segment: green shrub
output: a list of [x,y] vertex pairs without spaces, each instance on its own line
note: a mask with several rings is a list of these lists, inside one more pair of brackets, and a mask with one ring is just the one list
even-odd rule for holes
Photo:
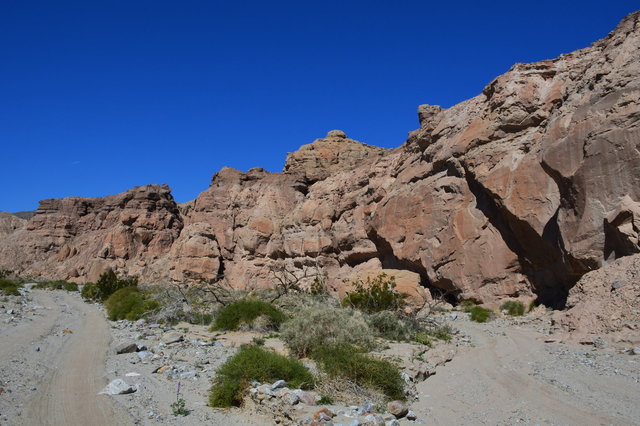
[[250,381],[269,382],[282,379],[286,381],[289,388],[310,388],[314,383],[313,377],[309,371],[300,361],[283,356],[258,346],[242,346],[240,351],[217,370],[216,377],[216,382],[211,388],[209,402],[212,407],[222,407],[239,406],[242,401],[242,392]]
[[349,309],[318,304],[304,307],[297,312],[292,319],[282,325],[280,336],[292,353],[298,356],[307,356],[319,346],[351,344],[367,349],[372,348],[374,343],[373,333],[360,312]]
[[522,316],[525,312],[525,308],[524,304],[518,301],[505,301],[500,307],[501,310],[506,310],[509,316]]
[[405,400],[404,381],[397,366],[388,361],[377,359],[361,352],[356,348],[346,345],[333,346],[327,345],[318,347],[312,354],[312,358],[316,360],[323,371],[332,377],[339,377],[347,379],[361,386],[372,387],[384,393],[390,400]]
[[138,283],[137,277],[129,278],[119,279],[114,271],[110,270],[101,275],[99,279],[96,283],[88,283],[84,285],[81,294],[83,298],[98,301],[104,301],[117,291],[117,290],[128,287],[136,287]]
[[159,307],[159,303],[140,290],[136,287],[128,287],[117,290],[104,302],[108,315],[109,319],[113,321],[123,319],[134,321],[139,319],[145,314]]
[[471,312],[470,318],[471,320],[476,322],[483,323],[490,319],[492,312],[491,310],[479,306],[475,306],[470,309],[470,314]]
[[219,311],[212,327],[213,330],[236,330],[242,324],[249,324],[259,317],[266,317],[273,328],[277,329],[284,320],[286,316],[271,303],[255,299],[243,299],[232,303]]
[[473,301],[469,300],[465,300],[460,303],[460,307],[465,311],[463,312],[470,312],[472,308],[476,306],[476,303]]
[[417,343],[422,344],[428,346],[432,346],[432,340],[430,336],[425,332],[418,332],[413,336],[413,340]]
[[318,405],[330,405],[334,404],[334,403],[333,399],[329,396],[325,395],[321,395],[319,400],[318,401]]
[[399,310],[406,304],[405,300],[409,295],[395,291],[395,276],[388,277],[384,272],[373,278],[368,278],[364,283],[360,280],[353,282],[354,290],[346,295],[342,301],[342,305],[358,309],[368,313],[372,313],[387,310]]
[[397,315],[390,311],[382,311],[372,314],[367,317],[367,322],[375,331],[378,336],[388,340],[403,341],[411,340],[415,332],[410,325],[401,320]]
[[539,303],[535,299],[531,301],[528,306],[528,312],[530,312],[538,306],[539,306]]
[[20,284],[18,284],[10,280],[4,278],[0,278],[0,290],[1,290],[3,294],[8,296],[10,295],[19,296],[20,294],[18,290],[20,286]]

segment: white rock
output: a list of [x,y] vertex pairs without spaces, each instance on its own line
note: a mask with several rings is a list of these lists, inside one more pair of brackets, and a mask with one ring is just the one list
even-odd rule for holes
[[108,384],[103,390],[100,394],[114,395],[127,394],[131,393],[136,392],[136,388],[128,384],[122,379],[115,379]]

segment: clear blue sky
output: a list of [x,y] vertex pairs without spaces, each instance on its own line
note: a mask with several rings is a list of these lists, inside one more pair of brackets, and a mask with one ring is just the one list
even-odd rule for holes
[[225,165],[243,170],[258,166],[280,172],[287,153],[333,129],[343,129],[352,138],[383,147],[396,147],[404,142],[407,132],[418,127],[415,108],[423,102],[447,107],[478,94],[487,83],[516,63],[549,59],[587,45],[607,34],[626,15],[639,7],[637,1],[564,2],[560,1],[460,2],[402,1],[198,1],[0,0],[0,139],[3,179],[0,189],[0,211],[35,210],[39,199],[70,196],[103,196],[148,183],[169,183],[178,202],[188,201],[207,188],[212,174]]

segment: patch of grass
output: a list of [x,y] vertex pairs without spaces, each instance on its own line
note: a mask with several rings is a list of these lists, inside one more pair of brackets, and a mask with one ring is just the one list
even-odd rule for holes
[[243,299],[234,302],[220,310],[217,315],[211,330],[236,330],[242,324],[248,324],[260,317],[266,317],[273,328],[277,329],[285,319],[284,313],[270,303],[255,299]]
[[255,337],[252,339],[252,343],[255,345],[260,346],[264,346],[265,342],[265,339],[263,338]]
[[349,380],[361,386],[370,386],[381,391],[391,400],[405,400],[404,381],[397,366],[388,361],[377,359],[360,351],[356,348],[346,345],[337,346],[321,346],[312,353],[312,358],[316,360],[324,372],[333,377],[341,377]]
[[0,278],[0,289],[4,295],[8,296],[12,295],[13,296],[20,296],[18,289],[21,285],[15,282],[8,279],[2,278]]
[[432,346],[432,340],[430,336],[425,332],[418,332],[413,336],[413,340],[417,343],[428,346]]
[[317,348],[326,345],[339,345],[350,344],[366,349],[371,349],[374,344],[373,332],[363,317],[362,313],[349,309],[318,304],[304,307],[294,314],[293,318],[282,325],[281,330],[281,338],[293,354],[302,357],[307,356]]
[[314,382],[313,376],[309,371],[300,361],[283,356],[255,345],[241,347],[240,351],[219,368],[216,374],[216,383],[211,387],[210,392],[209,402],[212,407],[222,407],[239,406],[242,402],[242,393],[250,381],[269,382],[282,379],[286,381],[289,388],[310,388]]
[[127,287],[118,290],[111,295],[104,303],[109,319],[113,321],[123,319],[134,321],[142,318],[145,314],[158,308],[160,304],[154,299],[150,298],[150,296],[136,287]]
[[524,304],[518,301],[505,301],[500,307],[501,310],[506,310],[509,316],[522,316],[525,312],[525,308]]
[[138,283],[137,278],[127,278],[119,279],[114,271],[110,270],[100,276],[97,282],[93,283],[85,283],[81,292],[81,296],[86,299],[103,302],[119,289],[130,287],[136,287]]
[[374,278],[369,278],[364,282],[360,280],[353,282],[354,290],[346,295],[342,301],[342,306],[347,306],[369,313],[378,312],[388,310],[398,310],[405,306],[408,295],[395,290],[395,277],[382,273]]
[[470,320],[481,323],[487,322],[490,319],[493,312],[490,310],[479,306],[475,306],[470,309],[471,316],[470,314]]
[[321,395],[319,400],[318,401],[318,405],[332,405],[334,402],[332,398],[328,396],[324,395]]

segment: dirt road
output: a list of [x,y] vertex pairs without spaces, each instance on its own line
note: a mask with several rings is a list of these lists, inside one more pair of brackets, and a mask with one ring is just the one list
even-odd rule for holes
[[110,340],[109,326],[102,313],[95,307],[81,301],[78,296],[61,291],[51,292],[33,290],[32,297],[38,308],[31,317],[12,327],[3,327],[0,332],[0,371],[4,384],[12,393],[1,399],[0,410],[9,424],[40,425],[121,425],[134,424],[122,410],[115,410],[112,401],[107,395],[97,395],[106,384],[104,369],[106,353]]
[[591,347],[570,346],[558,343],[544,343],[544,337],[533,329],[516,327],[501,327],[496,324],[478,324],[466,321],[455,325],[470,337],[474,347],[460,353],[446,366],[438,368],[437,373],[419,386],[421,401],[414,406],[419,417],[439,425],[462,424],[524,424],[613,425],[640,424],[640,410],[638,406],[640,363],[630,356]]

